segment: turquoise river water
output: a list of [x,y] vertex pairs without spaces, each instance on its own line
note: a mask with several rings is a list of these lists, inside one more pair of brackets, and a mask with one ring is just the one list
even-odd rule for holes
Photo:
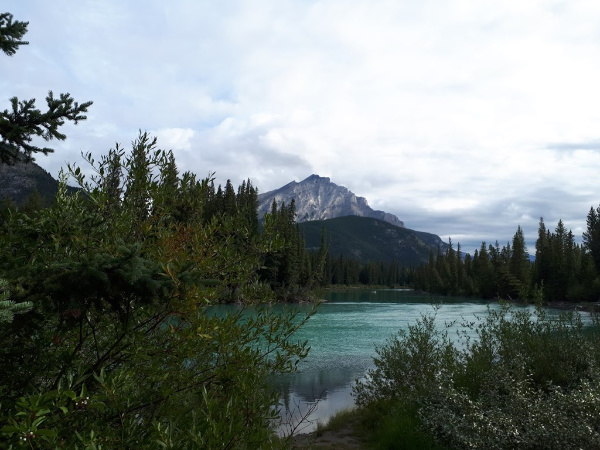
[[[399,331],[416,322],[422,315],[435,312],[436,322],[441,329],[450,324],[449,335],[455,337],[465,320],[472,322],[486,316],[489,308],[498,309],[498,303],[467,299],[441,298],[415,293],[410,290],[368,290],[328,292],[324,295],[326,301],[318,306],[317,311],[297,333],[297,340],[308,340],[311,349],[307,358],[300,363],[298,373],[275,377],[272,386],[281,391],[283,424],[279,429],[280,434],[309,432],[315,429],[317,421],[326,422],[336,411],[353,406],[352,386],[356,379],[364,377],[368,369],[372,367],[376,347],[384,345],[387,339]],[[312,305],[298,305],[300,309],[310,310]],[[309,413],[299,425],[298,420]]]

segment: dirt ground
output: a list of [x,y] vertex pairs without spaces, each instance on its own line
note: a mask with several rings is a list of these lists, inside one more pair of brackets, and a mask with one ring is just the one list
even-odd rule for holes
[[355,423],[349,422],[345,427],[331,431],[326,431],[319,435],[315,432],[307,434],[298,435],[293,437],[290,448],[295,449],[363,449],[367,448],[360,435],[357,433]]

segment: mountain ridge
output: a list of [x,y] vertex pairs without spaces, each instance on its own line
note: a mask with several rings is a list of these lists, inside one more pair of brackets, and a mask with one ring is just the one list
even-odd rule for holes
[[274,199],[279,204],[284,203],[288,205],[294,200],[296,209],[296,219],[298,223],[316,220],[323,220],[350,215],[364,217],[370,217],[385,221],[399,227],[404,227],[404,223],[395,215],[382,211],[372,209],[365,198],[358,196],[345,187],[331,182],[330,178],[313,174],[299,182],[293,181],[277,189],[258,195],[259,204],[258,211],[260,219],[270,210]]
[[[22,205],[30,195],[37,191],[44,200],[46,204],[50,204],[52,200],[58,191],[59,183],[51,174],[34,162],[23,163],[19,162],[13,165],[6,164],[4,163],[0,164],[0,201],[7,200],[11,200],[17,205]],[[75,192],[77,188],[68,187],[69,192]]]

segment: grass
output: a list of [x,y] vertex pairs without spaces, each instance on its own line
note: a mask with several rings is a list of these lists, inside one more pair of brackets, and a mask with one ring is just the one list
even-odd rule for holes
[[337,413],[330,417],[328,421],[324,424],[320,422],[317,423],[316,435],[321,436],[327,431],[338,431],[348,426],[348,424],[355,424],[358,420],[359,416],[357,408],[346,408],[337,412]]
[[382,402],[363,408],[350,408],[341,410],[334,415],[325,423],[317,423],[316,437],[321,437],[327,432],[335,433],[348,428],[352,430],[352,434],[361,438],[365,443],[365,448],[381,450],[409,449],[422,450],[438,450],[444,448],[437,445],[429,434],[422,430],[416,411],[412,411],[399,407],[398,403],[386,402]]
[[416,410],[396,401],[380,401],[359,409],[361,427],[369,444],[369,448],[380,450],[401,450],[405,449],[426,450],[436,450],[444,448],[436,444],[432,436],[422,428]]

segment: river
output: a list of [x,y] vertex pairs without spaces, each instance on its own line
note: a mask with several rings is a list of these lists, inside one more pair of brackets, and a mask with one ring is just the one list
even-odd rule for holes
[[[315,430],[317,421],[326,422],[329,417],[339,410],[353,406],[354,400],[351,395],[352,386],[356,379],[364,376],[369,368],[373,367],[376,346],[382,346],[392,335],[414,323],[424,314],[435,313],[438,329],[448,327],[450,337],[457,337],[457,330],[465,330],[461,325],[465,320],[474,321],[486,316],[489,308],[496,309],[500,307],[498,303],[468,298],[441,298],[402,289],[330,291],[324,295],[325,302],[320,304],[317,311],[298,332],[298,340],[308,340],[311,349],[307,358],[300,363],[298,373],[278,377],[274,384],[283,393],[282,415],[287,423],[280,427],[280,434],[289,433],[299,418],[312,409],[310,414],[296,432],[309,432]],[[300,305],[300,308],[310,309],[309,305]],[[548,312],[559,314],[558,310]]]
[[[457,331],[465,329],[460,325],[466,321],[472,322],[487,316],[488,308],[498,309],[499,303],[468,298],[441,298],[404,289],[379,289],[375,290],[359,290],[329,291],[324,294],[325,301],[318,306],[317,311],[297,333],[296,338],[301,341],[307,340],[311,348],[308,357],[300,363],[296,373],[278,376],[272,381],[272,385],[282,393],[281,415],[285,422],[279,429],[279,434],[289,434],[293,428],[295,433],[313,431],[318,421],[326,422],[329,417],[339,410],[353,406],[352,386],[356,379],[364,377],[368,369],[372,367],[376,347],[384,345],[388,338],[417,321],[422,315],[435,313],[436,323],[440,329],[448,327],[449,337],[457,336]],[[312,305],[300,305],[296,307],[307,312],[312,309]],[[301,425],[296,428],[298,420],[308,413]],[[558,309],[550,312],[558,314]]]

